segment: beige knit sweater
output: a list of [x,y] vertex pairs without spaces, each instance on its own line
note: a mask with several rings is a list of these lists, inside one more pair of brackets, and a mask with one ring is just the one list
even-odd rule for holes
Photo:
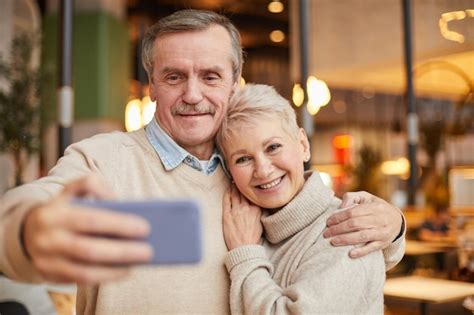
[[[208,176],[183,164],[170,172],[165,171],[158,156],[148,141],[143,130],[131,133],[114,133],[99,135],[72,145],[64,156],[46,177],[12,190],[0,199],[0,270],[10,278],[32,282],[43,281],[24,254],[20,242],[20,228],[24,217],[32,205],[49,199],[63,188],[64,184],[71,180],[93,172],[101,175],[121,199],[141,199],[167,197],[185,197],[196,198],[203,207],[203,261],[197,266],[151,267],[138,267],[127,280],[98,286],[79,286],[77,301],[77,314],[229,314],[228,295],[230,284],[224,265],[224,258],[227,252],[222,233],[222,195],[229,183],[220,166],[213,175]],[[403,257],[403,247],[398,243],[394,243],[384,251],[388,267]]]
[[[2,199],[0,226],[0,269],[10,277],[26,280],[40,279],[21,250],[18,237],[20,222],[25,212],[23,204],[29,204],[46,199],[59,191],[65,182],[92,172],[102,175],[121,199],[135,199],[185,197],[195,198],[202,204],[203,244],[203,259],[200,265],[156,267],[137,267],[128,278],[122,281],[99,286],[79,287],[77,301],[77,314],[225,314],[229,313],[228,298],[229,282],[223,262],[227,251],[222,232],[222,194],[228,186],[228,180],[220,166],[211,177],[183,164],[169,173],[165,171],[156,153],[147,140],[144,130],[132,133],[115,133],[97,136],[73,145],[46,178],[12,191]],[[15,204],[19,204],[17,211],[13,211]]]
[[231,278],[230,302],[232,314],[347,314],[383,314],[383,289],[385,278],[384,258],[381,251],[372,253],[359,259],[351,259],[347,254],[354,246],[334,247],[322,235],[326,225],[326,219],[340,206],[340,200],[335,197],[332,191],[323,184],[318,173],[313,173],[306,182],[301,192],[287,205],[279,211],[262,219],[267,240],[261,245],[242,246],[230,251],[226,258],[225,262]]

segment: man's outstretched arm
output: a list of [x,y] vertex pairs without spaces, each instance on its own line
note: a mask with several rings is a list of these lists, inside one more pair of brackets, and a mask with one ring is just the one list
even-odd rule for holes
[[[63,190],[54,197],[40,203],[35,204],[24,210],[21,216],[15,217],[18,212],[14,205],[9,209],[2,209],[2,215],[5,234],[0,238],[2,255],[0,260],[2,271],[10,278],[26,281],[33,281],[96,283],[118,279],[126,275],[130,265],[146,262],[151,259],[152,251],[149,245],[136,241],[123,241],[115,238],[141,238],[149,232],[149,227],[146,221],[135,216],[115,213],[108,210],[77,207],[70,201],[74,198],[88,196],[101,199],[110,197],[110,193],[103,182],[95,176],[91,175],[71,182],[65,185]],[[19,187],[21,194],[27,197],[25,187]]]
[[353,245],[360,244],[360,247],[351,250],[350,255],[353,258],[361,257],[371,252],[378,250],[383,249],[387,270],[396,265],[403,257],[405,246],[404,235],[405,237],[405,222],[401,211],[396,207],[388,203],[384,200],[366,192],[353,192],[344,194],[341,209],[356,203],[356,206],[347,210],[336,213],[326,220],[328,228],[323,235],[326,237],[332,237],[331,242],[334,246]]

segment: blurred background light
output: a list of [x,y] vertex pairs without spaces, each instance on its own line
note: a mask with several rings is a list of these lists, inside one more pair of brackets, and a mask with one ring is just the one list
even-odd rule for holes
[[315,115],[319,111],[320,107],[324,106],[328,104],[331,98],[331,94],[327,85],[324,81],[320,80],[313,76],[309,76],[307,81],[308,107],[308,111],[311,115]]
[[241,76],[240,78],[240,82],[239,80],[240,87],[244,87],[246,84],[246,83],[245,79]]
[[137,98],[129,101],[126,106],[125,113],[125,127],[127,131],[132,131],[137,130],[149,123],[152,119],[154,115],[156,107],[156,103],[151,101],[150,96],[146,96],[141,100]]
[[284,8],[284,4],[277,0],[274,0],[270,2],[267,7],[269,12],[274,13],[279,13],[283,12]]
[[280,42],[284,41],[285,37],[285,33],[280,30],[273,30],[270,34],[269,36],[271,41],[276,43],[280,43]]
[[409,162],[406,158],[402,157],[395,160],[391,160],[383,162],[381,165],[381,170],[383,174],[388,175],[400,175],[400,176],[408,173],[409,171]]
[[292,90],[292,100],[294,104],[296,107],[300,107],[303,104],[304,100],[304,91],[300,84],[296,83],[295,83]]

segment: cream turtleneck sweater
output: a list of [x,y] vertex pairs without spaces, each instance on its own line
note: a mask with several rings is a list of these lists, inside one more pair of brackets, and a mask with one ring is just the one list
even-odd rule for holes
[[239,247],[229,252],[225,261],[231,280],[230,302],[232,314],[383,314],[383,289],[385,278],[384,257],[381,250],[358,259],[351,259],[347,254],[354,246],[334,247],[322,235],[326,225],[326,220],[340,206],[340,200],[334,196],[333,192],[322,183],[318,173],[313,173],[307,180],[302,190],[292,201],[279,211],[262,218],[266,239],[262,245],[251,245]]

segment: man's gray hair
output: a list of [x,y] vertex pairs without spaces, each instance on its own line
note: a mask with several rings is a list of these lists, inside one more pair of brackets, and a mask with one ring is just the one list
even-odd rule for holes
[[296,114],[289,102],[283,97],[271,86],[260,84],[247,84],[242,88],[238,89],[231,98],[227,113],[216,135],[216,144],[224,155],[226,154],[223,149],[223,145],[227,142],[233,133],[238,133],[240,128],[253,127],[258,126],[261,121],[274,119],[281,122],[282,129],[292,137],[297,138],[300,129],[297,123]]
[[152,26],[150,28],[145,35],[142,46],[142,59],[143,65],[150,79],[152,78],[153,66],[153,53],[154,43],[157,38],[165,34],[204,30],[213,25],[220,25],[227,31],[231,40],[232,50],[233,78],[235,82],[240,78],[243,62],[243,54],[240,35],[236,28],[228,18],[224,16],[211,11],[189,9],[176,12],[160,20]]

